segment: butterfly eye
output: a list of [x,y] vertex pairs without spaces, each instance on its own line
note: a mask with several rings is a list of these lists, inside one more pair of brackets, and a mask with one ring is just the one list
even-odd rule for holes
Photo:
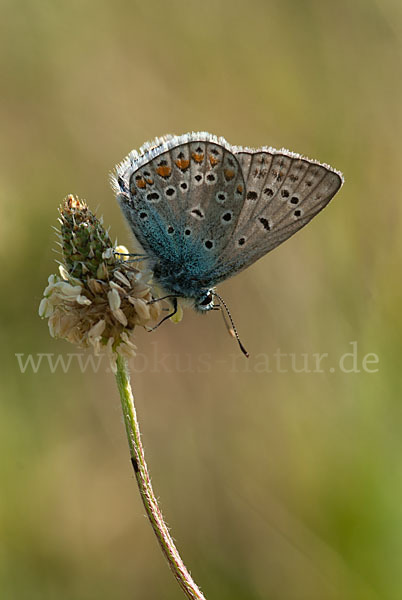
[[210,304],[212,302],[213,298],[211,293],[209,291],[208,293],[205,297],[199,304],[201,306],[206,306]]

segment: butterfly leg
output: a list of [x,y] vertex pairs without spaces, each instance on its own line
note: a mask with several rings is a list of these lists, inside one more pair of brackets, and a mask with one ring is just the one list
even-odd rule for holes
[[147,331],[151,332],[157,329],[162,323],[176,314],[178,309],[178,304],[177,297],[174,297],[172,302],[173,306],[173,311],[169,314],[164,317],[157,325]]
[[118,255],[132,257],[146,257],[146,254],[140,253],[121,252],[114,252],[115,255]]
[[146,260],[149,258],[145,256],[144,257],[130,258],[123,261],[126,263],[132,263],[141,261]]
[[170,298],[177,299],[177,296],[175,295],[169,294],[159,298],[155,298],[147,302],[147,304],[151,304],[167,299],[172,299]]
[[146,254],[132,253],[125,253],[115,252],[115,256],[118,257],[122,257],[118,259],[122,262],[130,263],[145,260],[149,258]]

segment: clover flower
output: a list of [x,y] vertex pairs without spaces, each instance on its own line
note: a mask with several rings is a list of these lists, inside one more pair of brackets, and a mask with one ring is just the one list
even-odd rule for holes
[[117,354],[129,357],[135,355],[136,348],[131,338],[136,325],[147,327],[160,316],[161,310],[159,302],[149,303],[153,298],[151,288],[152,272],[139,270],[123,257],[128,252],[125,247],[113,245],[108,233],[104,228],[102,221],[93,214],[85,203],[70,194],[60,207],[60,229],[58,233],[64,262],[59,267],[59,274],[51,274],[39,307],[39,315],[43,318],[47,318],[50,334],[56,338],[62,338],[83,348],[92,348],[97,355],[103,352],[109,356],[113,370],[115,371]]

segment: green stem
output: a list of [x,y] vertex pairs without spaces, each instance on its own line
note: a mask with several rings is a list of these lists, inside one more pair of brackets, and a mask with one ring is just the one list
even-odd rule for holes
[[129,444],[131,459],[140,493],[146,512],[162,550],[175,577],[187,597],[192,600],[205,600],[204,596],[195,583],[186,568],[170,535],[153,491],[141,441],[140,432],[135,408],[133,395],[131,390],[128,366],[126,360],[119,355],[117,359],[117,366],[116,379],[120,395],[126,431]]

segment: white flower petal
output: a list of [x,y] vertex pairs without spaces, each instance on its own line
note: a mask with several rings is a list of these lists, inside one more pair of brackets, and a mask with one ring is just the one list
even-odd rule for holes
[[121,343],[117,348],[117,353],[126,358],[131,358],[135,356],[136,356],[136,354],[135,349],[126,343]]
[[42,298],[42,299],[39,306],[39,316],[43,318],[47,318],[51,316],[53,313],[53,305],[49,302],[48,298]]
[[107,295],[110,308],[112,312],[120,308],[121,302],[120,296],[118,292],[115,288],[112,288],[108,293]]
[[124,332],[121,332],[120,337],[122,341],[123,342],[129,346],[134,350],[138,349],[137,348],[137,346],[131,341],[129,336],[127,332],[126,331],[122,331]]
[[51,337],[56,338],[58,335],[60,319],[60,314],[55,312],[51,316],[48,321],[49,332],[50,332]]
[[132,288],[135,294],[136,295],[140,293],[146,292],[150,291],[150,286],[141,282],[134,282],[132,286]]
[[48,277],[48,284],[43,293],[44,296],[48,296],[50,294],[54,287],[56,283],[57,283],[61,280],[60,279],[57,275],[53,274]]
[[125,327],[126,327],[128,323],[127,318],[124,313],[120,308],[117,309],[112,311],[113,316]]
[[126,291],[119,285],[115,282],[114,281],[110,281],[109,283],[110,287],[111,288],[116,290],[122,294],[123,295],[127,294],[126,293]]
[[82,287],[78,285],[74,286],[64,281],[59,281],[54,284],[52,291],[63,295],[68,298],[75,299],[75,297],[80,295],[82,291]]
[[92,304],[91,300],[85,296],[81,295],[78,295],[76,299],[77,303],[81,305],[88,305]]
[[149,307],[142,299],[136,298],[129,298],[130,301],[134,306],[139,317],[145,320],[149,320],[150,316],[150,311]]
[[107,260],[111,258],[113,258],[114,254],[114,249],[109,247],[102,253],[102,259]]
[[[117,279],[123,284],[128,287],[131,285],[128,279],[118,270],[114,272],[114,277]],[[114,282],[110,282],[111,284]]]
[[61,276],[63,280],[68,281],[69,277],[69,275],[66,269],[63,265],[59,265],[59,270],[60,276]]
[[104,331],[106,324],[105,320],[101,319],[89,330],[88,334],[88,338],[96,338],[101,336]]
[[94,354],[98,356],[102,351],[102,343],[101,345],[102,338],[102,334],[105,329],[106,323],[103,318],[92,327],[88,333],[87,337],[89,344],[93,345]]
[[91,292],[95,295],[97,295],[102,294],[103,290],[102,284],[98,281],[95,279],[89,279],[87,283],[88,286]]
[[149,305],[150,311],[150,315],[153,320],[157,320],[160,316],[161,314],[161,310],[160,303],[157,302]]

